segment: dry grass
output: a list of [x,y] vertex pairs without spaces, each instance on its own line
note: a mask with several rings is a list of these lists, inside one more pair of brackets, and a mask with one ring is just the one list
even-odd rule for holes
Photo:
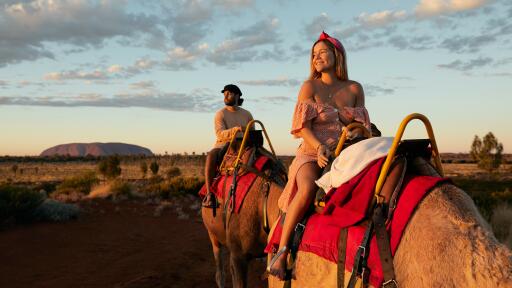
[[[62,181],[73,176],[77,176],[87,171],[97,171],[98,162],[75,162],[53,162],[48,163],[26,162],[22,163],[8,162],[0,162],[0,183],[10,181],[14,183],[30,183],[54,181]],[[183,177],[203,177],[204,166],[185,163],[179,163],[173,166],[170,161],[160,160],[158,162],[160,166],[158,175],[164,175],[165,171],[172,167],[178,167],[181,171]],[[120,178],[124,180],[136,180],[143,179],[143,175],[140,168],[140,163],[142,161],[121,162],[121,173]],[[16,175],[11,169],[13,165],[17,165],[18,169]],[[152,175],[150,171],[147,172],[146,178]],[[149,166],[150,160],[146,160]]]

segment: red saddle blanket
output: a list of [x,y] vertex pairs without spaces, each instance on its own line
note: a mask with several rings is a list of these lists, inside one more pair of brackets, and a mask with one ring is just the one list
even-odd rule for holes
[[[349,227],[346,251],[345,270],[351,271],[354,263],[354,257],[358,248],[362,241],[366,227],[354,225],[364,219],[366,211],[374,193],[374,189],[385,157],[373,162],[357,175],[347,182],[329,193],[323,214],[314,214],[310,216],[299,248],[300,251],[311,252],[334,263],[338,262],[338,239],[341,228]],[[405,176],[400,197],[392,219],[387,226],[389,235],[392,254],[394,256],[406,226],[416,207],[423,198],[432,189],[438,184],[448,180],[445,178],[426,176]],[[380,287],[383,281],[383,274],[375,236],[371,238],[368,265],[370,270],[369,283],[376,287]],[[266,253],[277,251],[282,231],[281,220],[276,228],[271,239],[265,250]]]
[[[239,213],[240,208],[247,193],[258,176],[254,173],[248,173],[237,177],[237,187],[235,193],[234,213]],[[221,199],[225,199],[228,195],[231,185],[233,181],[233,176],[222,175],[224,176],[217,177],[212,184],[211,192],[215,194],[217,198]],[[268,157],[264,156],[260,156],[254,163],[254,168],[260,172],[269,159]],[[206,194],[206,183],[199,192],[199,196],[203,199]]]

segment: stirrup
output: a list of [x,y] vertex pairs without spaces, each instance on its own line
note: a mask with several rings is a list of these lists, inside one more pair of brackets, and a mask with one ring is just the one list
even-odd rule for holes
[[[289,247],[283,246],[282,248],[277,251],[276,255],[273,256],[264,273],[261,278],[263,280],[267,279],[270,275],[274,276],[276,275],[271,274],[270,271],[272,267],[280,256],[286,252],[287,252],[288,248]],[[285,275],[283,281],[286,281],[291,280],[291,270],[289,270],[285,268]]]
[[[202,207],[207,208],[215,208],[219,207],[219,203],[217,199],[217,198],[214,193],[210,192],[208,192],[204,198],[202,202]],[[208,199],[208,195],[210,195],[210,201],[208,202],[205,201]]]

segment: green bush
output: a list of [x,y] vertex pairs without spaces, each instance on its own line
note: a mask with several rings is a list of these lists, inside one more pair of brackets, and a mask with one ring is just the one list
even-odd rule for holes
[[110,187],[110,191],[111,191],[113,197],[116,198],[120,196],[124,196],[131,197],[132,185],[131,187],[130,183],[119,180],[116,180],[111,183]]
[[155,161],[157,160],[155,160],[151,162],[149,167],[153,175],[156,176],[158,174],[159,168],[159,164]]
[[62,194],[60,193],[68,194],[71,192],[78,192],[84,194],[89,194],[93,185],[97,184],[99,181],[94,171],[88,171],[76,176],[65,179],[61,184],[57,185],[55,193]]
[[11,219],[17,222],[27,222],[34,219],[34,210],[45,200],[43,195],[30,189],[30,188],[22,186],[4,185],[0,185],[0,226]]
[[115,155],[114,156],[110,156],[101,160],[98,165],[98,169],[101,174],[106,178],[109,179],[113,179],[117,177],[121,174],[120,161],[120,160],[119,156]]
[[160,195],[163,198],[169,198],[170,196],[183,195],[187,194],[196,195],[201,187],[204,185],[204,181],[201,180],[197,177],[176,177],[172,179],[165,182],[161,184]]

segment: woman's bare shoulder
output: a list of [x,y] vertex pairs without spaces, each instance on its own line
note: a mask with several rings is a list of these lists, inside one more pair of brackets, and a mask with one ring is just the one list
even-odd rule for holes
[[315,85],[314,80],[307,80],[305,81],[304,81],[301,87],[298,97],[298,101],[305,102],[314,103],[315,101],[314,102]]
[[359,82],[351,80],[349,80],[346,87],[355,98],[356,102],[355,106],[364,106],[364,91],[362,86]]

